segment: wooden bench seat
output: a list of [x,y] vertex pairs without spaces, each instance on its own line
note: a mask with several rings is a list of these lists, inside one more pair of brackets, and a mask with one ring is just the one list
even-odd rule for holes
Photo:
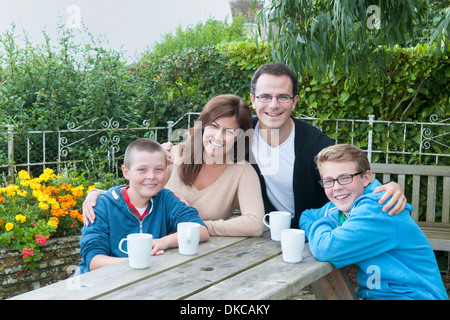
[[445,224],[441,224],[433,222],[417,222],[429,240],[433,250],[438,251],[446,251],[450,252],[450,223]]
[[[373,163],[371,166],[372,171],[381,182],[396,181],[403,189],[407,195],[410,194],[411,198],[408,197],[408,202],[412,204],[414,208],[412,216],[417,222],[429,240],[433,250],[450,252],[450,224],[449,220],[450,202],[450,166],[414,165],[388,164]],[[419,211],[419,204],[426,205],[425,215],[421,215]],[[407,183],[408,179],[413,181],[408,185]],[[441,190],[437,187],[442,185],[442,192]]]

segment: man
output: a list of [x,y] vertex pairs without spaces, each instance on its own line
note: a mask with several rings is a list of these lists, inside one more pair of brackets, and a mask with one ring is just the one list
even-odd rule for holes
[[[292,116],[299,98],[297,77],[291,69],[282,63],[266,63],[257,69],[251,80],[251,93],[250,97],[257,116],[254,120],[255,131],[253,138],[252,150],[249,160],[259,174],[266,213],[275,210],[291,212],[294,216],[291,224],[291,228],[298,228],[300,214],[307,209],[320,207],[327,203],[327,198],[323,190],[318,183],[320,177],[313,158],[324,148],[335,143],[330,138],[313,126]],[[406,204],[406,200],[399,185],[392,182],[374,189],[375,193],[386,191],[378,203],[383,204],[388,198],[392,196],[383,208],[384,213],[390,209],[389,215],[402,212]]]
[[[287,66],[281,63],[266,63],[257,69],[251,80],[251,92],[250,97],[257,116],[253,118],[255,130],[253,136],[252,149],[248,159],[258,173],[266,212],[277,210],[290,212],[293,216],[291,227],[298,228],[299,219],[302,212],[307,209],[321,207],[327,202],[327,198],[319,184],[320,177],[314,162],[314,157],[324,148],[335,143],[319,130],[313,126],[292,116],[299,98],[298,93],[298,79],[294,72]],[[386,212],[390,209],[389,215],[402,212],[406,204],[406,199],[401,188],[398,184],[392,182],[375,189],[375,193],[385,191],[384,195],[380,198],[380,204],[384,203],[388,198],[392,196],[382,209]],[[92,208],[95,203],[87,199],[83,205],[83,215]],[[164,143],[164,147],[168,153],[168,160],[171,160],[170,155],[171,143]]]

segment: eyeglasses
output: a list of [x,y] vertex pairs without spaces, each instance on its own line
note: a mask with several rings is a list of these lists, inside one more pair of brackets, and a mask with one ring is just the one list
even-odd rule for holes
[[339,177],[336,179],[328,179],[320,180],[318,181],[320,185],[324,188],[330,188],[334,186],[336,181],[341,185],[345,185],[349,184],[353,182],[353,177],[358,175],[362,174],[362,172],[358,172],[354,174],[343,175]]
[[[282,94],[275,97],[278,102],[281,103],[287,103],[291,101],[294,98],[286,94]],[[263,95],[256,96],[256,97],[259,101],[263,103],[267,103],[271,102],[273,97],[272,96],[267,94],[263,94]]]

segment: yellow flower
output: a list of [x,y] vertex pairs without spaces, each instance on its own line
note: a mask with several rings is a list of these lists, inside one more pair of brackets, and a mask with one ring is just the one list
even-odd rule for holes
[[47,210],[49,209],[49,205],[48,204],[44,202],[40,202],[39,204],[39,208],[43,210]]
[[47,223],[47,225],[52,226],[54,226],[56,229],[58,226],[58,224],[59,220],[56,221],[52,219],[51,221],[50,219]]
[[5,227],[6,231],[11,231],[9,230],[13,229],[14,225],[11,223],[6,223]]
[[16,195],[16,192],[19,188],[20,187],[12,184],[10,184],[6,186],[6,196],[8,197],[12,197]]
[[96,188],[96,187],[99,183],[100,182],[96,182],[95,184],[88,187],[88,189],[87,193],[89,193],[92,189]]
[[81,185],[75,188],[71,188],[72,195],[77,199],[83,196],[83,191],[81,191],[85,188]]
[[19,176],[21,180],[29,180],[30,178],[30,177],[27,171],[26,170],[22,170],[18,173],[18,177]]
[[22,222],[20,223],[24,223],[26,220],[26,216],[19,214],[15,216],[15,218],[16,220]]

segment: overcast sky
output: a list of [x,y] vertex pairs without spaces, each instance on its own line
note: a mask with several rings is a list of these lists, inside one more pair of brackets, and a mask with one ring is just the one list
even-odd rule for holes
[[42,42],[43,38],[41,30],[45,28],[51,39],[56,39],[56,27],[59,22],[67,26],[76,28],[79,24],[80,18],[87,25],[89,32],[96,36],[104,35],[109,42],[111,48],[118,49],[122,48],[128,52],[127,56],[133,56],[135,52],[141,52],[155,41],[160,40],[162,34],[174,31],[179,24],[184,26],[205,20],[211,17],[224,21],[227,16],[231,19],[231,12],[228,0],[0,0],[0,33],[10,29],[11,21],[16,23],[16,32],[24,28],[30,36],[33,43]]

